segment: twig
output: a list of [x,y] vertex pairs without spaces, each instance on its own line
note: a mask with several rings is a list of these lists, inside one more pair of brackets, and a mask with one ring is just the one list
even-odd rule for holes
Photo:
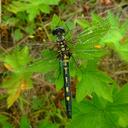
[[115,75],[128,74],[128,70],[123,70],[125,71],[118,71],[114,73],[114,77]]

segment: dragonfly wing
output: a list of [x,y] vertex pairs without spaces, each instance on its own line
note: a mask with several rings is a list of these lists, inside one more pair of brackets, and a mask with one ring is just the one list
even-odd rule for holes
[[95,22],[94,24],[94,21],[92,25],[90,22],[90,26],[87,27],[83,32],[79,34],[77,40],[73,42],[72,40],[72,45],[69,44],[69,48],[71,49],[71,53],[74,54],[72,55],[78,57],[82,59],[86,59],[99,58],[105,53],[104,44],[101,43],[102,38],[107,34],[110,29],[110,24],[108,20],[107,19],[103,19],[103,20],[98,21],[100,22]]

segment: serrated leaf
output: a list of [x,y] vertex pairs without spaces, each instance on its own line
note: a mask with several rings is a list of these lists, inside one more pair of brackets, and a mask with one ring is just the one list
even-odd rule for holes
[[[67,128],[85,128],[83,127],[92,128],[116,128],[116,124],[114,115],[109,115],[111,114],[107,112],[103,106],[99,106],[99,101],[97,100],[94,101],[96,102],[92,101],[93,102],[84,101],[76,105],[73,111],[74,115],[73,118],[69,124]],[[77,111],[74,110],[77,109]],[[98,106],[97,104],[98,101]]]
[[[113,91],[113,102],[109,102],[106,100],[101,99],[103,98],[99,98],[95,95],[94,94],[92,100],[88,101],[87,100],[77,104],[75,101],[74,105],[75,104],[73,107],[73,114],[74,114],[73,118],[68,127],[69,128],[81,128],[85,127],[92,128],[114,128],[127,127],[128,125],[128,97],[128,85],[125,85],[121,90],[115,89]],[[81,119],[82,117],[82,121]]]
[[10,5],[9,4],[7,9],[11,12],[15,13],[15,14],[21,11],[22,11],[26,10],[27,6],[26,8],[26,3],[25,2],[17,1],[13,1]]
[[[35,0],[37,1],[33,0],[29,0],[27,1],[14,1],[8,6],[8,10],[11,12],[16,13],[25,11],[28,12],[29,16],[29,20],[32,21],[36,16],[39,12],[39,10],[40,8],[42,12],[47,13],[51,12],[50,11],[49,6],[52,5],[57,5],[59,2],[59,0],[48,0],[50,1],[42,0]],[[43,5],[42,8],[42,9],[39,7],[42,5]]]
[[126,40],[124,40],[124,38],[128,39],[124,36],[127,36],[125,35],[128,30],[127,28],[128,24],[128,23],[127,19],[124,23],[120,23],[119,20],[120,19],[116,16],[115,16],[111,13],[110,12],[108,17],[111,27],[111,28],[101,41],[102,43],[106,43],[109,44],[109,43],[113,45],[114,46],[110,48],[114,48],[112,49],[117,52],[123,60],[127,61],[128,60],[127,53],[128,55],[127,44],[128,41]]
[[5,56],[4,60],[3,60],[6,66],[7,65],[11,67],[12,70],[13,68],[13,72],[17,72],[22,69],[23,69],[26,64],[30,61],[29,50],[27,46],[21,49],[21,50],[17,48],[11,53],[10,53],[6,55]]
[[108,104],[107,110],[108,110],[113,114],[118,117],[118,122],[120,126],[125,127],[123,126],[128,126],[128,110],[127,112],[128,106],[128,100],[127,96],[128,98],[128,92],[127,94],[128,90],[128,84],[126,84],[120,91],[118,90],[117,89],[113,96],[114,97],[114,101],[113,104]]
[[104,99],[108,99],[107,100],[112,102],[112,87],[108,85],[110,84],[109,83],[112,81],[108,76],[103,73],[98,71],[92,72],[86,72],[85,70],[83,77],[83,79],[81,79],[77,86],[76,95],[77,101],[79,102],[83,100],[85,96],[86,96],[92,93],[92,92],[96,93],[99,97],[103,97]]

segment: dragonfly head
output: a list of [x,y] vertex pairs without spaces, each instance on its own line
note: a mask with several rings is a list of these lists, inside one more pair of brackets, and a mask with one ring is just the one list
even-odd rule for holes
[[63,27],[56,27],[52,32],[52,34],[58,36],[62,36],[65,32],[65,31]]

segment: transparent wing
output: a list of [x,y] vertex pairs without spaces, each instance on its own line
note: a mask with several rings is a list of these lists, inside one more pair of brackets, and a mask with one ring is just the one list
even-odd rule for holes
[[[102,38],[107,34],[110,29],[110,25],[107,19],[103,20],[100,19],[100,23],[99,21],[96,21],[92,23],[86,28],[85,29],[82,33],[79,34],[75,41],[73,39],[71,42],[67,42],[72,54],[72,57],[75,59],[76,63],[85,65],[91,61],[95,63],[97,63],[102,56],[106,53],[108,52],[105,48],[101,43]],[[92,25],[93,23],[93,27],[91,27]]]

